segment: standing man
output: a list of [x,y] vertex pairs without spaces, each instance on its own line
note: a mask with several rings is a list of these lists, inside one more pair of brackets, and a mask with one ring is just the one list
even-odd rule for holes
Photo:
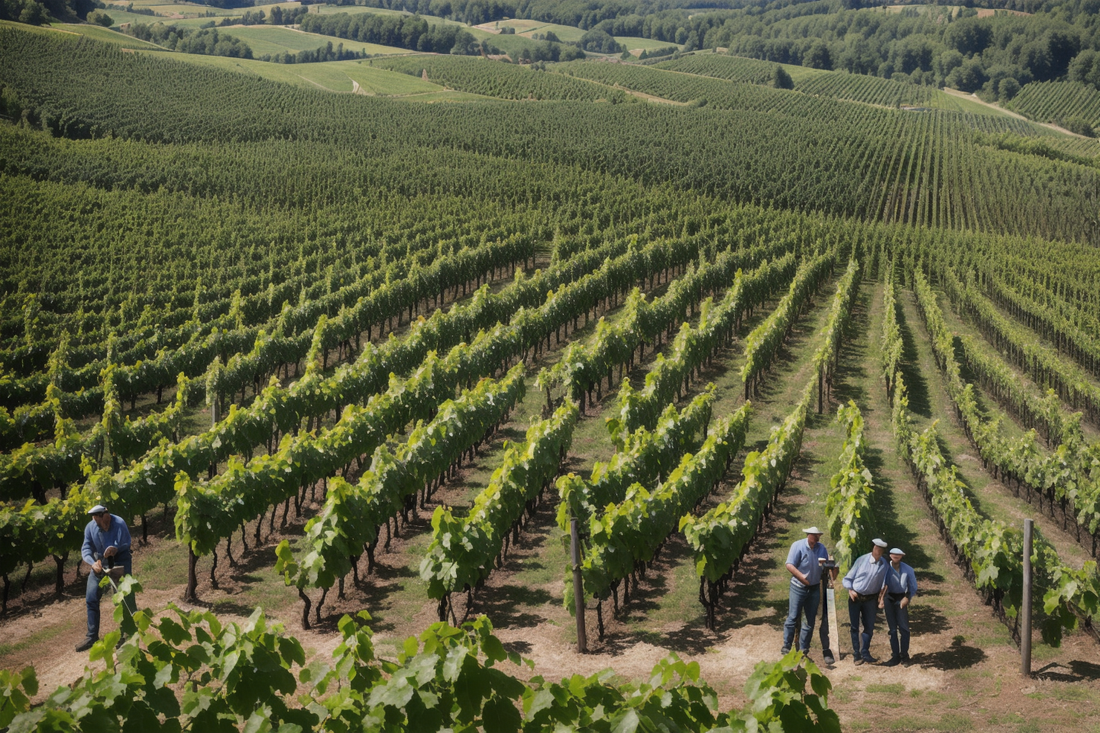
[[889,631],[889,635],[892,654],[891,659],[883,666],[910,665],[909,651],[910,635],[907,609],[912,599],[917,593],[917,583],[913,569],[901,560],[905,553],[900,549],[894,548],[889,551],[890,562],[886,573],[885,592],[879,607],[884,608]]
[[[888,562],[882,557],[887,546],[885,541],[875,538],[871,552],[860,557],[856,560],[842,582],[849,594],[849,610],[854,657],[854,665],[877,662],[870,654],[870,645],[873,634],[877,611],[884,590]],[[863,631],[860,635],[860,625],[862,621]]]
[[[99,638],[100,616],[100,602],[103,591],[99,584],[105,573],[110,567],[121,566],[125,574],[132,574],[131,536],[123,519],[109,513],[104,505],[95,505],[88,513],[93,517],[85,529],[81,554],[84,562],[91,566],[86,589],[87,623],[87,636],[76,648],[77,652],[87,651]],[[124,599],[132,614],[136,611],[135,600],[132,595]]]
[[790,650],[794,641],[795,632],[801,618],[801,629],[798,648],[804,653],[808,653],[820,599],[820,580],[822,572],[821,564],[828,559],[827,550],[820,541],[822,531],[815,526],[803,530],[807,539],[795,541],[789,551],[785,566],[792,576],[789,589],[789,613],[784,625],[784,635],[782,654],[786,655]]

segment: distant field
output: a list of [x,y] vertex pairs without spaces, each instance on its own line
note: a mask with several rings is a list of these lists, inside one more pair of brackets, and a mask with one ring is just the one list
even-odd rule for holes
[[[409,16],[413,14],[403,11],[362,6],[344,5],[327,5],[309,5],[309,13],[332,14],[346,13],[351,14],[360,14],[364,13],[378,15]],[[461,23],[436,16],[423,14],[419,16],[431,24],[445,24],[465,26]]]
[[182,54],[172,54],[172,59],[191,64],[216,68],[312,89],[321,88],[331,91],[351,93],[352,89],[351,81],[346,75],[333,79],[329,70],[320,68],[328,64],[280,64],[224,57]]
[[[240,17],[247,11],[262,10],[267,12],[276,5],[285,9],[300,7],[301,2],[286,2],[258,5],[254,7],[221,8],[205,5],[186,2],[167,3],[162,0],[134,0],[133,4],[135,8],[149,9],[158,14],[173,19],[192,19],[201,18],[206,20],[227,17]],[[117,4],[120,0],[114,0]]]
[[933,98],[942,103],[935,105],[941,108],[979,115],[998,117],[1013,117],[1010,113],[999,107],[991,107],[974,100],[950,94],[937,89]]
[[[500,35],[495,29],[495,23],[486,24],[482,27],[471,26],[437,16],[423,15],[419,16],[433,25],[455,25],[463,28],[479,41],[486,39],[507,54],[517,54],[525,48],[532,49],[539,43],[518,32],[514,35]],[[309,12],[329,15],[342,13],[399,16],[410,16],[408,12],[379,8],[350,5],[326,5],[309,5]],[[580,29],[534,21],[510,21],[501,21],[499,25],[521,24],[532,29],[526,33],[553,31],[563,41],[577,41],[584,34]],[[168,15],[172,11],[195,16],[192,20],[176,21],[181,25],[196,26],[210,19],[198,17],[196,9],[204,7],[187,4],[149,6]],[[240,17],[245,10],[265,10],[274,6],[264,5],[230,12],[219,11],[219,15]],[[279,3],[284,8],[300,7],[299,2]],[[254,54],[261,55],[278,51],[260,51],[253,45]],[[345,47],[350,47],[346,40]]]
[[382,55],[409,52],[405,49],[367,43],[318,34],[307,33],[280,26],[231,26],[218,31],[243,40],[251,47],[254,56],[272,55],[283,52],[295,53],[300,51],[317,49],[331,42],[334,47],[342,43],[345,49],[363,52],[374,55]]
[[552,32],[563,42],[577,42],[584,35],[585,31],[574,27],[532,20],[514,19],[487,23],[474,27],[475,29],[494,33],[499,29],[508,27],[516,29],[516,34],[525,37]]
[[[913,5],[891,5],[884,7],[888,12],[897,13],[910,9],[921,11],[932,7],[936,7],[943,11],[950,10],[953,15],[957,15],[964,6],[956,5],[940,5],[917,4]],[[977,8],[977,17],[987,17],[999,14],[1003,14],[1021,16],[1029,16],[1032,14],[1023,11],[1003,9],[981,8]]]
[[422,93],[399,97],[398,99],[404,101],[426,103],[455,102],[486,102],[490,101],[499,102],[503,101],[480,95],[464,92],[449,90],[442,90],[442,91]]
[[[338,92],[353,92],[353,82],[357,82],[364,92],[375,95],[400,95],[443,90],[441,86],[398,73],[370,67],[368,61],[344,61],[310,64],[282,65],[269,63],[269,66],[287,66],[289,73],[295,75],[308,86],[319,87]],[[268,69],[259,68],[258,73],[268,73]]]
[[530,32],[536,28],[544,25],[542,22],[528,19],[509,19],[511,20],[491,21],[474,27],[481,29],[491,31],[497,30],[503,28],[511,28],[515,29],[517,34],[521,34],[526,32]]
[[222,18],[199,17],[175,18],[164,15],[151,16],[142,14],[128,12],[120,8],[114,7],[109,7],[103,10],[113,19],[115,27],[128,23],[139,23],[149,25],[160,23],[189,28],[197,28],[212,22],[220,22]]
[[575,42],[579,41],[585,32],[581,29],[569,26],[556,24],[537,24],[539,25],[523,35],[545,34],[547,32],[553,32],[562,42]]
[[15,29],[32,34],[39,34],[46,35],[60,32],[62,33],[71,31],[62,30],[63,24],[54,24],[54,26],[34,26],[18,23],[14,21],[0,20],[0,29]]
[[126,48],[152,50],[170,53],[157,45],[128,36],[120,32],[99,26],[88,24],[54,24],[55,28],[85,36],[93,39],[118,45]]
[[165,3],[161,0],[155,2],[136,0],[133,6],[148,9],[165,16],[177,15],[183,17],[216,16],[240,16],[247,9],[233,9],[215,8],[210,6],[191,3]]
[[[283,64],[223,57],[181,54],[172,54],[171,58],[193,64],[217,68],[307,88],[350,94],[353,90],[353,82],[357,82],[365,93],[376,95],[419,95],[409,98],[415,101],[443,101],[426,95],[441,93],[445,91],[442,86],[424,81],[419,78],[370,66],[370,60],[357,60],[302,64]],[[465,95],[465,99],[479,98],[474,95]]]
[[[267,11],[277,5],[285,9],[299,7],[301,2],[286,2],[258,5],[254,7],[220,8],[201,4],[186,2],[178,2],[172,3],[161,0],[133,0],[134,7],[152,10],[167,17],[178,15],[184,18],[239,17],[248,11],[259,10]],[[126,6],[130,2],[122,3],[117,0],[112,1]]]
[[340,93],[353,93],[353,82],[358,83],[362,92],[369,95],[390,96],[412,102],[429,103],[446,102],[499,101],[482,95],[445,89],[442,85],[424,81],[418,77],[370,66],[372,60],[356,60],[302,64],[283,64],[223,57],[167,53],[173,59],[192,64],[216,68],[311,89],[320,89]]
[[[214,20],[217,24],[223,21],[222,17],[217,19],[213,18],[196,17],[194,18],[184,18],[180,19],[164,18],[157,18],[156,20],[186,28],[200,28]],[[227,16],[231,22],[234,18]]]
[[533,50],[541,41],[535,41],[523,35],[504,35],[491,32],[475,27],[465,27],[465,29],[479,41],[487,39],[489,43],[514,57],[525,48]]
[[363,91],[373,94],[386,95],[418,95],[444,92],[442,86],[405,74],[372,67],[368,61],[355,61],[335,62],[318,65],[326,66],[345,74],[351,79],[358,82]]
[[135,13],[128,12],[120,7],[114,6],[109,6],[103,10],[114,22],[113,28],[126,23],[138,23],[151,24],[159,22],[169,23],[176,22],[171,19],[159,16],[151,16]]

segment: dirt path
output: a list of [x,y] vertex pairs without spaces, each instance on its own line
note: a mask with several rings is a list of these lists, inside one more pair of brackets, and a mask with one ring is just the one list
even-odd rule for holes
[[616,84],[614,88],[641,99],[652,102],[677,106],[686,106],[689,103],[672,100],[638,91],[625,88]]

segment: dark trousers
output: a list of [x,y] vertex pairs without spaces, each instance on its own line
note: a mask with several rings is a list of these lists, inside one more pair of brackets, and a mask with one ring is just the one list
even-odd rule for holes
[[892,658],[905,660],[909,658],[910,633],[907,608],[902,608],[900,604],[903,596],[893,601],[888,593],[884,605],[885,616],[888,625],[890,642],[892,654]]
[[[94,572],[90,572],[88,577],[86,589],[87,623],[87,635],[92,638],[98,638],[100,626],[100,603],[104,590],[99,584],[104,575],[97,576]],[[134,596],[131,594],[125,597],[125,603],[131,614],[136,613],[136,602]],[[122,564],[126,575],[131,574],[131,563],[127,561]],[[109,583],[106,590],[111,591]]]
[[[849,600],[849,609],[851,629],[851,637],[855,656],[866,659],[870,657],[870,646],[877,614],[877,596],[860,596],[858,601]],[[862,622],[862,633],[859,631]]]

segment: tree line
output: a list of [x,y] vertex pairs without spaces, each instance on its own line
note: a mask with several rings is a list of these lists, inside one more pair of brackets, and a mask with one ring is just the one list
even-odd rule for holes
[[478,41],[469,33],[454,25],[432,25],[419,16],[386,16],[367,13],[357,14],[339,13],[330,15],[310,14],[301,18],[300,29],[304,31],[364,42],[404,48],[423,52],[440,53],[452,53],[458,55],[475,55],[482,51]]
[[175,25],[134,23],[129,25],[126,32],[138,39],[156,44],[173,51],[192,54],[222,56],[237,58],[253,59],[252,49],[241,39],[222,33],[212,28],[193,29]]

